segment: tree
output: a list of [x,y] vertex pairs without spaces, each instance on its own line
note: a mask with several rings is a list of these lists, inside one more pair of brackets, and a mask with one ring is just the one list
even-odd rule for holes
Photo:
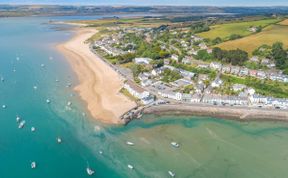
[[212,51],[212,56],[217,59],[223,61],[221,62],[230,63],[233,65],[243,65],[245,61],[249,60],[248,59],[248,53],[244,51],[239,49],[226,51],[227,50],[223,50],[217,47],[214,47]]
[[204,50],[199,50],[197,54],[196,58],[200,60],[204,60],[204,61],[212,59],[212,55],[207,52],[207,50],[206,50],[202,49]]
[[276,65],[276,67],[281,68],[279,69],[283,69],[287,67],[287,53],[283,48],[283,43],[279,42],[277,42],[272,45],[272,49],[271,54],[275,61]]
[[216,38],[212,40],[212,45],[216,45],[222,42],[222,39],[220,37],[216,37]]
[[229,40],[235,40],[241,38],[242,38],[242,36],[237,34],[231,34],[229,38]]
[[228,51],[227,56],[226,56],[228,60],[229,61],[230,61],[232,65],[243,65],[246,60],[247,62],[248,58],[248,53],[245,51],[238,49],[234,50],[232,50]]
[[222,60],[224,57],[224,52],[221,48],[217,47],[215,47],[214,49],[213,47],[212,53],[213,57],[219,60]]

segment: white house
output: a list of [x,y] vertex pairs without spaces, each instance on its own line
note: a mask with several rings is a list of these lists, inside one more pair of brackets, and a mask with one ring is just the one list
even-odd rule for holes
[[153,102],[154,101],[154,97],[151,97],[150,93],[137,85],[133,82],[129,80],[124,84],[124,88],[132,95],[137,98],[141,100],[143,104],[149,104]]
[[150,63],[152,60],[153,59],[147,58],[135,58],[134,61],[136,64],[146,64],[146,65]]
[[268,98],[264,96],[255,94],[253,96],[252,94],[249,98],[249,99],[251,103],[251,104],[255,105],[260,104],[264,104],[265,106],[268,102]]
[[179,59],[179,56],[175,54],[174,53],[171,57],[171,59],[176,61],[177,63]]
[[182,94],[178,92],[164,91],[159,91],[158,94],[163,97],[166,98],[172,99],[180,101],[182,100]]
[[211,84],[211,85],[213,88],[217,88],[221,86],[223,82],[221,79],[218,78],[214,80]]
[[222,66],[222,64],[217,62],[211,62],[210,64],[210,68],[212,68],[212,69],[220,71]]

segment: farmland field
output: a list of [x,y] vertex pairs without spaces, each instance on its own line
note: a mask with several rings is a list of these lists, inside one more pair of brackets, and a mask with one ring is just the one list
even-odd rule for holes
[[200,33],[198,35],[204,38],[214,39],[217,37],[219,37],[225,40],[227,40],[228,39],[230,35],[235,34],[243,36],[246,36],[251,34],[253,33],[248,30],[250,26],[260,26],[265,27],[271,24],[277,23],[280,20],[276,19],[264,19],[266,20],[261,20],[245,22],[238,22],[236,23],[222,24],[209,27],[211,28],[211,30],[206,32]]
[[287,37],[288,31],[288,26],[284,25],[271,25],[263,30],[262,32],[242,38],[237,40],[229,41],[220,44],[217,46],[223,49],[236,49],[238,48],[246,51],[251,54],[253,50],[260,46],[264,44],[266,44],[270,45],[278,41],[283,43],[286,48],[288,47],[288,35]]
[[288,25],[288,19],[286,19],[282,21],[278,24],[283,25]]

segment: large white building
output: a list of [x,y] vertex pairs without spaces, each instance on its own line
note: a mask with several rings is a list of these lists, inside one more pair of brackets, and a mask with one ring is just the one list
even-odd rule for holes
[[166,98],[172,99],[180,101],[182,100],[182,94],[178,92],[164,91],[159,91],[158,94],[163,97]]
[[136,64],[144,64],[148,65],[152,60],[153,59],[147,58],[135,58],[134,61]]
[[137,98],[141,100],[142,103],[146,105],[147,104],[149,104],[153,102],[154,100],[154,96],[152,95],[147,91],[140,87],[131,81],[129,80],[124,84],[124,88],[132,95]]

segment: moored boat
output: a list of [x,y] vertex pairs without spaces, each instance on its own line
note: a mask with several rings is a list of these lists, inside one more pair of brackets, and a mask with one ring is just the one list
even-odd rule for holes
[[35,167],[37,166],[35,161],[31,162],[31,168],[33,169],[37,168]]
[[35,132],[36,130],[36,128],[35,127],[31,127],[31,132]]
[[21,121],[18,127],[20,129],[22,129],[25,125],[26,121],[24,120],[22,121]]
[[176,148],[178,148],[180,145],[176,142],[171,142],[171,145]]
[[135,168],[131,165],[129,164],[126,166],[130,169],[134,169]]
[[134,146],[134,143],[129,141],[127,141],[126,144],[132,146]]
[[59,137],[57,137],[57,142],[58,144],[62,143],[62,139]]
[[175,177],[176,174],[174,172],[170,171],[168,171],[168,173],[171,177]]
[[87,166],[86,171],[89,176],[92,176],[95,172],[95,171],[88,167]]

